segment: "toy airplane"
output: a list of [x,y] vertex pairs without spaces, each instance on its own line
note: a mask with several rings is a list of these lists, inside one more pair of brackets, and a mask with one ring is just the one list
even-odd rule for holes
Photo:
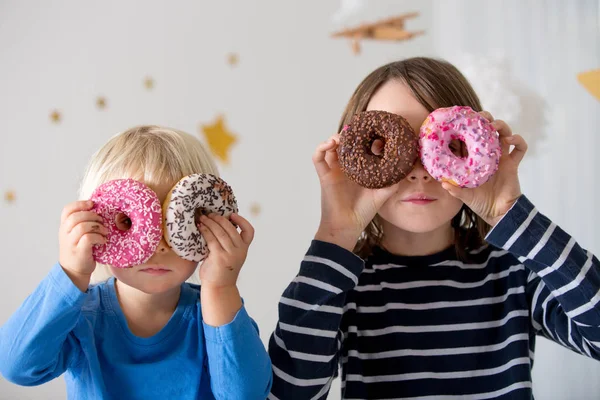
[[356,54],[360,53],[360,40],[364,39],[369,40],[396,41],[408,40],[425,33],[422,31],[408,31],[404,29],[404,24],[406,19],[414,18],[419,15],[417,12],[405,14],[398,16],[380,20],[375,22],[362,24],[357,27],[341,30],[332,34],[334,38],[342,37],[351,39],[353,52]]

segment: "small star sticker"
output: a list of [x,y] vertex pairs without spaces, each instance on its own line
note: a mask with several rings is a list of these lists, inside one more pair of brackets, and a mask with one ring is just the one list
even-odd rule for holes
[[51,121],[55,123],[59,123],[62,117],[59,111],[55,110],[50,114]]
[[256,216],[257,216],[260,214],[261,210],[260,204],[256,203],[253,203],[250,208],[250,211],[251,215]]
[[8,203],[12,203],[15,201],[16,197],[16,195],[14,191],[6,191],[4,197],[6,202]]
[[144,82],[145,87],[149,90],[153,89],[154,87],[154,81],[151,77],[147,77]]
[[239,60],[239,59],[238,55],[234,53],[230,53],[227,58],[228,65],[235,66],[238,64]]
[[237,141],[237,137],[225,127],[224,116],[218,116],[215,122],[209,125],[202,125],[201,129],[206,139],[211,152],[225,163],[229,162],[228,152],[231,146]]
[[105,109],[107,104],[107,102],[105,98],[103,97],[98,97],[96,101],[96,104],[99,109]]

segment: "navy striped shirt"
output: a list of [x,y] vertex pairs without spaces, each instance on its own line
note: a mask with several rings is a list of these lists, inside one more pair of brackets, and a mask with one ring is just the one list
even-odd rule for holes
[[269,400],[326,399],[332,381],[341,366],[342,394],[343,399],[434,399],[444,398],[481,399],[489,398],[532,399],[531,373],[536,335],[540,334],[583,355],[600,360],[600,264],[595,256],[582,248],[566,233],[539,212],[523,195],[486,238],[489,245],[471,252],[469,263],[459,262],[453,248],[428,256],[409,257],[393,255],[377,248],[365,262],[353,254],[333,244],[314,241],[303,261],[299,273],[283,294],[279,306],[279,321],[268,345],[273,364],[274,382]]

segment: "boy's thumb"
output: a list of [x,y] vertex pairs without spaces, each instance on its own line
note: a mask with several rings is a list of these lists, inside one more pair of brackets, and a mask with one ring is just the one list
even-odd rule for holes
[[460,200],[464,203],[469,203],[473,196],[472,189],[459,187],[448,182],[443,182],[442,187],[447,191],[454,197]]

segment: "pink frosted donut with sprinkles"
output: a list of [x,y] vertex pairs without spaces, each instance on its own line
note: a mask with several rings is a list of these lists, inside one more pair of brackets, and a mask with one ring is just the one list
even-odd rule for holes
[[[469,107],[463,106],[436,109],[427,118],[421,126],[419,136],[421,162],[429,174],[439,182],[448,182],[456,186],[471,188],[478,187],[484,183],[497,171],[501,154],[501,149],[498,134],[489,121]],[[458,140],[464,142],[468,154],[464,157],[457,156],[450,150],[450,145],[453,140]]]
[[200,216],[213,213],[228,217],[232,214],[238,212],[237,202],[231,187],[223,180],[215,175],[207,174],[193,174],[183,178],[175,185],[167,196],[163,204],[164,222],[164,234],[165,240],[176,254],[181,258],[191,261],[200,262],[208,256],[209,251],[206,241],[198,229]]
[[109,181],[99,186],[92,194],[90,199],[94,202],[92,210],[101,216],[104,224],[109,231],[106,244],[95,246],[93,250],[93,256],[97,262],[119,268],[126,268],[145,263],[154,253],[162,237],[162,211],[160,202],[155,192],[142,183],[132,179],[119,179]]

